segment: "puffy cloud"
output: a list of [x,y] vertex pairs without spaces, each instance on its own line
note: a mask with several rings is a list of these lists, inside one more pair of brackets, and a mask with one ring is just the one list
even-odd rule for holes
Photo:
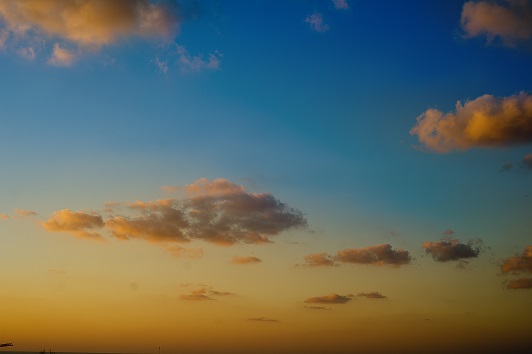
[[176,45],[175,51],[177,55],[177,62],[180,67],[182,72],[200,72],[204,70],[216,70],[220,68],[221,60],[223,56],[220,52],[216,51],[214,53],[210,53],[205,59],[202,55],[197,55],[195,56],[191,55],[185,47],[180,45]]
[[267,318],[265,317],[259,317],[257,318],[248,318],[248,321],[267,322],[280,322],[279,320]]
[[417,123],[410,131],[410,135],[417,135],[420,143],[430,150],[441,153],[445,153],[454,150],[465,150],[477,147],[493,147],[532,143],[532,96],[525,92],[507,97],[499,98],[487,94],[479,97],[472,101],[467,101],[463,106],[459,100],[456,105],[456,113],[444,113],[436,109],[428,109],[417,118]]
[[61,47],[57,42],[54,45],[52,54],[47,63],[54,66],[64,66],[66,67],[71,66],[76,59],[76,54],[69,50]]
[[135,217],[121,216],[114,216],[105,222],[105,227],[111,231],[112,235],[120,239],[143,239],[154,242],[188,242],[189,238],[183,232],[189,225],[182,210],[176,204],[175,200],[158,200],[151,202],[142,202],[140,201],[126,205],[130,209],[139,212]]
[[449,239],[444,239],[434,242],[431,241],[423,242],[422,247],[425,249],[426,253],[431,255],[435,261],[444,262],[464,259],[477,257],[480,252],[480,241],[471,241],[466,244],[460,242],[456,239],[451,238]]
[[[231,245],[237,243],[269,243],[271,237],[290,229],[307,227],[307,221],[300,211],[289,207],[269,193],[250,193],[245,188],[223,179],[209,180],[201,179],[181,189],[187,194],[185,199],[167,199],[145,202],[141,201],[119,204],[115,202],[106,206],[109,217],[103,225],[115,237],[123,240],[132,239],[141,239],[153,242],[184,243],[198,239],[221,245]],[[179,254],[191,253],[175,247],[172,251]],[[47,227],[52,231],[64,230]],[[60,211],[58,215],[62,215],[64,211]],[[50,220],[55,220],[55,216]]]
[[305,261],[307,266],[334,266],[338,265],[335,262],[334,257],[331,256],[324,252],[323,253],[319,253],[311,254],[304,256]]
[[500,37],[506,45],[510,45],[519,40],[530,40],[532,37],[532,2],[525,0],[508,0],[506,7],[495,2],[481,1],[472,1],[466,2],[463,6],[461,17],[461,25],[465,32],[467,38],[486,35],[489,43],[496,37]]
[[532,246],[527,246],[521,255],[516,255],[512,257],[506,258],[501,266],[501,270],[503,273],[514,272],[532,272]]
[[37,215],[37,213],[33,211],[24,209],[14,209],[13,211],[15,215],[15,218],[23,219]]
[[167,251],[173,256],[179,258],[183,257],[188,258],[201,258],[204,254],[204,253],[203,249],[199,248],[192,249],[190,248],[186,248],[173,245],[175,246],[171,246],[167,247]]
[[383,265],[390,264],[388,265],[398,266],[410,263],[411,257],[408,251],[400,249],[393,250],[391,244],[381,244],[359,249],[355,248],[350,248],[338,251],[335,259],[340,262],[351,263],[377,265]]
[[383,295],[379,292],[370,292],[368,293],[360,293],[356,296],[369,298],[374,299],[384,299],[388,297]]
[[0,2],[0,16],[3,20],[8,30],[20,36],[35,32],[51,38],[61,38],[81,46],[96,48],[114,43],[118,41],[132,36],[147,37],[169,38],[178,32],[180,21],[176,8],[160,2],[151,2],[147,0],[79,0],[75,1],[53,0],[6,0]]
[[68,209],[64,209],[59,211],[54,212],[50,219],[42,224],[45,229],[49,231],[62,231],[71,233],[76,236],[86,238],[101,239],[102,236],[93,230],[105,226],[101,216],[96,214],[91,214],[80,212],[73,212]]
[[524,156],[522,160],[522,164],[524,167],[532,169],[532,153]]
[[318,12],[315,13],[306,17],[305,22],[309,24],[312,29],[317,32],[324,32],[329,30],[329,25],[325,24],[323,20],[322,14]]
[[263,261],[260,258],[252,256],[247,256],[243,257],[234,257],[231,262],[235,264],[246,264],[259,263]]
[[304,301],[306,303],[330,304],[344,304],[352,300],[351,297],[338,295],[339,294],[328,294],[330,295],[314,297],[309,298]]
[[520,278],[522,279],[517,279],[509,281],[506,285],[507,290],[508,289],[531,289],[532,287],[532,278]]
[[338,9],[347,9],[349,8],[349,4],[348,4],[347,0],[332,0],[335,8]]

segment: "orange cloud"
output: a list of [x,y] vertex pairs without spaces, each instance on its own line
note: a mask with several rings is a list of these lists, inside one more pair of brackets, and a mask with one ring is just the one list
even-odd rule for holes
[[501,266],[501,270],[503,273],[514,272],[532,272],[532,246],[527,246],[521,255],[518,255],[505,259]]
[[467,38],[486,35],[489,43],[496,37],[500,37],[505,45],[512,45],[518,40],[528,40],[532,38],[532,3],[529,1],[517,1],[509,1],[507,6],[500,5],[495,2],[481,1],[476,2],[472,1],[466,2],[463,6],[461,17],[461,25],[465,32]]
[[507,290],[508,289],[531,289],[532,287],[532,278],[520,278],[522,279],[517,279],[509,281],[506,285]]
[[180,20],[176,10],[164,4],[151,2],[147,0],[79,0],[75,1],[53,0],[6,0],[0,2],[0,14],[8,30],[20,36],[26,35],[32,31],[45,35],[50,38],[61,38],[81,46],[96,48],[114,43],[119,40],[134,36],[168,38],[177,33],[180,24]]
[[384,299],[388,297],[383,295],[379,292],[370,292],[368,293],[360,293],[356,296],[369,298],[374,299]]
[[97,232],[92,230],[103,227],[104,223],[101,216],[96,214],[91,214],[80,212],[74,212],[64,208],[63,210],[54,212],[49,220],[42,223],[44,228],[49,231],[61,231],[68,232],[76,236],[83,238],[101,239],[103,237]]
[[214,290],[208,290],[207,288],[203,287],[198,289],[194,290],[189,294],[181,295],[180,298],[184,300],[194,300],[192,301],[201,300],[215,300],[211,297],[213,296],[226,296],[235,295],[234,293],[226,292],[222,292]]
[[445,153],[454,150],[465,150],[477,147],[493,147],[532,143],[532,96],[525,92],[507,97],[500,98],[489,95],[483,95],[472,101],[467,101],[463,106],[459,100],[456,106],[456,113],[444,113],[435,109],[428,109],[417,118],[417,123],[410,131],[410,135],[417,135],[421,144],[430,150],[441,153]]
[[522,162],[521,162],[524,167],[532,169],[532,153],[530,154],[528,154],[523,157]]
[[20,218],[22,219],[30,217],[38,215],[37,214],[37,213],[33,211],[24,209],[14,209],[13,211],[15,215],[15,218]]
[[348,263],[365,264],[375,265],[379,266],[389,264],[389,265],[398,266],[410,263],[411,257],[408,251],[400,249],[393,250],[391,244],[382,244],[359,249],[355,248],[351,248],[338,251],[335,257],[337,261]]
[[54,66],[71,66],[75,60],[76,56],[73,52],[61,47],[57,42],[54,45],[52,54],[47,63]]
[[469,258],[474,258],[478,256],[480,252],[480,240],[475,242],[471,241],[466,244],[460,242],[456,239],[451,238],[449,239],[445,239],[435,242],[429,241],[423,242],[422,247],[425,249],[426,253],[431,255],[435,261],[441,262],[445,262],[453,260],[459,260]]
[[0,213],[0,219],[4,220],[8,220],[10,218],[8,214],[2,213]]
[[231,262],[235,264],[246,264],[259,263],[263,261],[260,258],[252,256],[247,256],[245,257],[237,257],[233,258]]
[[336,266],[335,259],[331,256],[324,252],[323,253],[319,253],[311,254],[304,256],[305,261],[307,266]]
[[339,294],[328,294],[330,295],[309,298],[304,301],[306,303],[310,303],[329,304],[344,304],[352,300],[351,297],[338,295]]
[[323,306],[322,306],[304,306],[304,308],[314,310],[328,310],[331,309]]

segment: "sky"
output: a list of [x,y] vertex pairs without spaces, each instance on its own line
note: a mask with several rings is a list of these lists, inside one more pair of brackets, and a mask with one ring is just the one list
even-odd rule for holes
[[374,1],[352,0],[231,1],[213,0],[152,1],[57,0],[0,1],[0,280],[0,343],[12,342],[16,351],[159,353],[328,353],[518,353],[530,346],[532,319],[532,79],[532,1]]

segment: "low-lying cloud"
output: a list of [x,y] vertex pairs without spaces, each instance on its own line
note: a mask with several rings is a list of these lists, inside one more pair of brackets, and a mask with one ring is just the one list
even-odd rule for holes
[[411,263],[411,257],[408,251],[400,249],[393,249],[390,244],[382,244],[363,248],[350,248],[338,251],[335,257],[335,260],[346,263],[366,264],[379,266],[382,265],[388,265],[399,266]]
[[384,299],[388,297],[386,296],[385,296],[379,292],[371,292],[367,293],[360,293],[356,296],[363,297],[374,299]]
[[306,303],[327,304],[344,304],[352,300],[352,298],[347,296],[344,296],[336,294],[328,294],[330,295],[314,297],[309,298],[304,301]]
[[479,97],[462,105],[460,101],[456,102],[456,113],[444,113],[436,109],[428,109],[417,118],[417,124],[411,129],[410,134],[417,136],[421,145],[430,150],[441,153],[445,153],[455,150],[459,151],[474,148],[484,148],[527,144],[532,142],[532,96],[525,92],[507,97],[500,98],[487,94]]
[[520,278],[522,279],[517,279],[508,281],[506,285],[507,290],[508,289],[532,289],[532,278]]
[[527,246],[522,253],[508,258],[504,260],[501,266],[501,272],[506,273],[512,272],[517,273],[525,272],[532,273],[532,246]]
[[[224,179],[207,180],[201,179],[182,188],[185,193],[185,199],[166,199],[146,202],[138,201],[131,203],[118,203],[106,204],[110,216],[104,221],[101,215],[73,212],[67,209],[55,213],[43,225],[48,231],[67,231],[79,236],[102,237],[95,229],[104,228],[114,237],[122,240],[137,239],[160,243],[185,243],[195,240],[201,240],[220,245],[232,245],[236,243],[246,243],[255,244],[272,242],[270,238],[288,230],[307,227],[307,221],[300,211],[286,205],[269,193],[251,193],[243,187]],[[178,248],[173,250],[178,253],[183,250]]]
[[453,238],[449,238],[434,242],[432,241],[423,242],[422,246],[427,254],[431,255],[434,260],[439,262],[443,262],[459,260],[478,257],[481,250],[481,241],[470,241],[467,243],[462,243],[458,240]]
[[305,264],[307,266],[333,266],[338,265],[335,263],[335,259],[334,257],[327,254],[328,253],[322,252],[324,253],[319,253],[311,254],[304,256]]
[[241,257],[234,257],[231,261],[231,263],[242,265],[242,264],[246,264],[261,263],[262,261],[260,258],[252,256],[243,256]]
[[461,24],[467,38],[482,36],[486,36],[489,44],[495,38],[499,37],[505,45],[513,45],[518,41],[526,41],[532,39],[532,2],[526,0],[521,1],[509,0],[505,5],[490,1],[469,1],[464,4],[461,15]]

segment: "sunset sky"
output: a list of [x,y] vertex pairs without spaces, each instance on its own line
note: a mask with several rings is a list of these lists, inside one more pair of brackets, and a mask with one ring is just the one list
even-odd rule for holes
[[12,342],[17,351],[122,352],[208,354],[235,353],[426,353],[517,352],[531,345],[532,300],[532,1],[409,1],[319,0],[262,1],[184,0],[178,2],[147,0],[0,0],[0,285],[0,343]]

